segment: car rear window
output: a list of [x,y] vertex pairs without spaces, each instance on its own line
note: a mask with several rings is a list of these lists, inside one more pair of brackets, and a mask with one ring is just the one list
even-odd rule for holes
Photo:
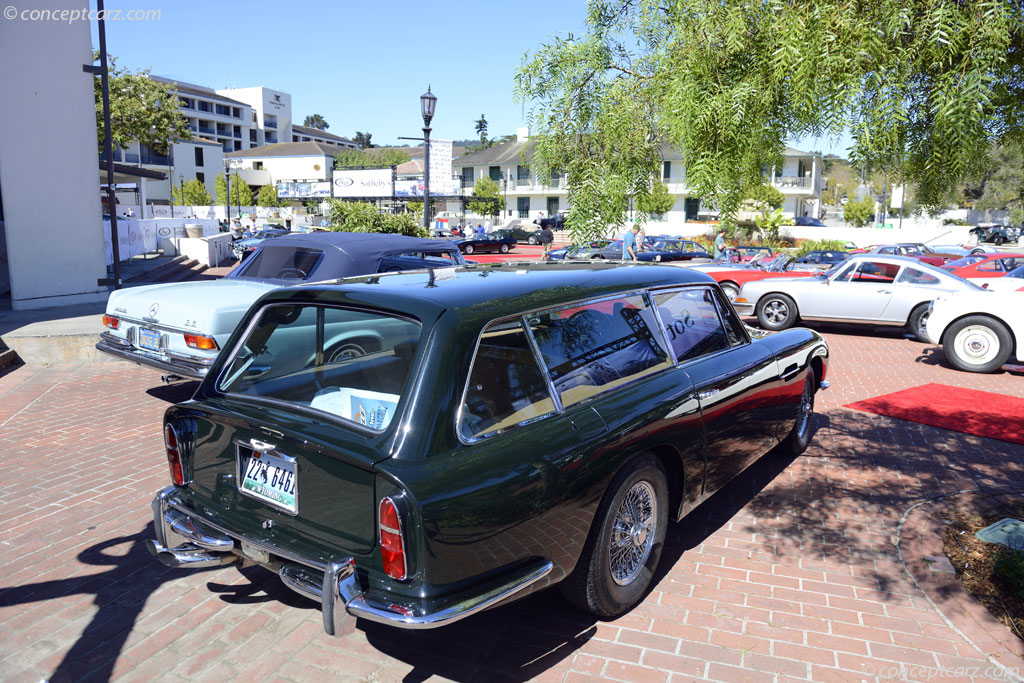
[[237,276],[266,279],[289,279],[306,280],[310,278],[323,259],[324,254],[322,250],[290,246],[275,246],[269,244],[260,246],[257,252],[246,261],[238,272]]
[[667,351],[662,347],[653,313],[642,295],[628,295],[595,302],[561,307],[530,315],[529,322],[551,379],[563,405],[569,406],[607,390],[661,370],[670,365]]
[[729,348],[732,341],[720,318],[712,290],[708,288],[691,288],[676,292],[657,294],[654,299],[669,342],[678,361],[682,362]]
[[233,351],[217,383],[217,390],[228,394],[287,403],[345,420],[378,431],[385,429],[393,418],[408,378],[420,337],[420,323],[384,313],[308,304],[275,304],[264,308],[241,342]]

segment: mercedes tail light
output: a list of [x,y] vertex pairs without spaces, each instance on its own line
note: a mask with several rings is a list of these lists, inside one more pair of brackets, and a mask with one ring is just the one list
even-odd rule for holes
[[391,498],[386,497],[381,500],[379,507],[379,539],[383,567],[386,574],[393,579],[402,580],[406,579],[407,567],[400,515],[397,507]]
[[171,423],[166,423],[164,431],[164,438],[168,464],[171,477],[174,484],[181,486],[185,484],[185,480],[181,454],[180,450],[178,434]]
[[214,350],[218,349],[218,345],[213,337],[189,334],[184,334],[184,338],[187,346],[200,349],[209,350]]
[[118,317],[104,314],[102,320],[104,326],[115,330],[119,328],[120,321]]

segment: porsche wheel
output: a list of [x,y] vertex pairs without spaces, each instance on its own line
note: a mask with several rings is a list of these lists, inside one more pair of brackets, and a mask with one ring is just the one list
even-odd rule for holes
[[796,305],[792,298],[784,294],[778,293],[772,293],[762,297],[756,307],[756,315],[760,326],[765,330],[776,331],[790,328],[795,324],[798,318],[798,314]]
[[970,372],[987,373],[995,371],[1008,361],[1012,348],[1012,341],[1009,331],[999,320],[982,315],[973,315],[960,319],[948,327],[943,336],[943,351],[952,365],[961,370]]
[[464,246],[463,250],[465,254],[470,254],[474,253],[474,249],[473,245],[469,244],[468,244]]
[[504,243],[500,245],[499,250],[502,254],[506,254],[508,253],[510,249],[508,244]]
[[536,245],[540,242],[539,241],[537,237],[533,235],[531,235],[530,237],[529,235],[527,242],[531,245]]
[[926,325],[929,314],[929,304],[925,303],[921,303],[913,309],[908,319],[906,327],[909,332],[914,336],[916,340],[925,343],[929,342],[926,329]]

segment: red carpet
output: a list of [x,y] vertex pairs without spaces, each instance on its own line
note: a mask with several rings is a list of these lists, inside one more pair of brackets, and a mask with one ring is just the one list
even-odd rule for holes
[[992,393],[932,383],[849,404],[845,407],[960,432],[1024,445],[1024,399]]

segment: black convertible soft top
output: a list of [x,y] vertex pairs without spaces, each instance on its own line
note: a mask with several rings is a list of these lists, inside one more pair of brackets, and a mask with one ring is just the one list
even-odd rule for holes
[[[261,243],[255,253],[227,277],[252,278],[267,280],[325,280],[377,273],[384,258],[403,255],[451,254],[454,263],[462,263],[461,255],[456,245],[446,240],[426,239],[393,234],[338,232],[313,232],[289,234]],[[320,251],[323,255],[311,270],[312,263],[301,263],[302,254],[307,254],[311,250]],[[307,277],[281,276],[279,272],[305,272]]]

